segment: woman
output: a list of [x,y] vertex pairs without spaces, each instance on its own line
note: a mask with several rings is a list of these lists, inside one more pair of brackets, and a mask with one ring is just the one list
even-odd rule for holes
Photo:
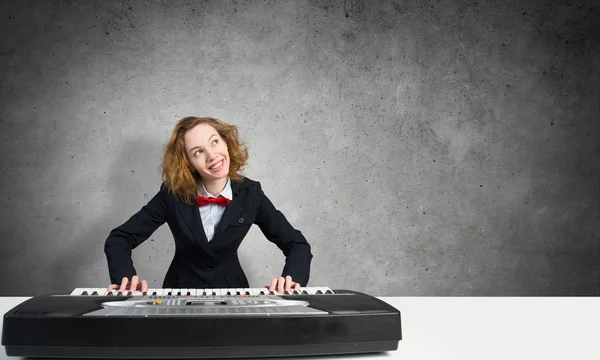
[[175,254],[163,282],[163,288],[249,288],[249,284],[238,258],[237,249],[252,225],[257,224],[267,239],[277,245],[287,258],[281,276],[273,277],[266,287],[271,291],[283,292],[306,286],[308,282],[312,255],[310,246],[301,232],[293,228],[282,213],[277,210],[262,190],[260,183],[244,177],[240,172],[247,162],[248,156],[247,150],[240,140],[236,127],[213,118],[201,117],[186,117],[178,122],[165,149],[162,166],[162,185],[156,195],[134,215],[123,224],[111,231],[105,243],[105,253],[107,257],[111,283],[108,290],[131,291],[148,291],[147,280],[139,280],[131,258],[131,252],[148,238],[159,227],[166,222],[172,232],[176,247]]

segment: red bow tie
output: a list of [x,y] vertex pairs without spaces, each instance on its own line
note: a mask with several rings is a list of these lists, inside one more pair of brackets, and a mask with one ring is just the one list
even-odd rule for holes
[[230,202],[230,200],[222,196],[220,196],[217,198],[209,198],[202,196],[198,196],[197,198],[197,202],[198,206],[203,206],[211,203],[216,204],[220,206],[228,206]]

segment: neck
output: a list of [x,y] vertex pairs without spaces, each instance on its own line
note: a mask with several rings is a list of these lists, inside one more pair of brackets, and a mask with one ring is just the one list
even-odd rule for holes
[[209,193],[213,195],[215,195],[219,193],[224,189],[227,184],[228,180],[228,177],[224,177],[226,178],[220,179],[211,180],[207,181],[203,180],[204,186]]

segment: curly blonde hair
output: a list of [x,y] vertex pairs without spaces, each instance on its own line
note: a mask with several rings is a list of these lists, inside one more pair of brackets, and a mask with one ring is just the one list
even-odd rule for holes
[[206,123],[212,126],[226,143],[230,159],[229,176],[232,181],[239,181],[243,179],[242,171],[243,167],[247,165],[248,155],[247,145],[240,140],[239,133],[237,127],[214,118],[208,117],[185,117],[177,122],[170,138],[164,149],[164,154],[162,164],[162,179],[165,186],[172,194],[178,197],[183,201],[189,203],[193,203],[194,199],[197,195],[197,190],[202,182],[200,175],[193,167],[188,160],[186,155],[184,137],[187,132],[199,124]]

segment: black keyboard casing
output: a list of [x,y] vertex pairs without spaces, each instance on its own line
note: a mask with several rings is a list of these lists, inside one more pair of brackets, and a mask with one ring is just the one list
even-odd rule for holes
[[124,316],[114,317],[82,315],[102,308],[101,303],[107,301],[127,300],[132,296],[68,296],[44,295],[31,298],[12,309],[3,316],[2,342],[8,356],[35,357],[89,358],[229,358],[347,354],[380,352],[397,350],[399,342],[402,338],[400,311],[385,302],[366,294],[349,290],[335,290],[333,295],[277,295],[284,299],[308,301],[311,307],[328,313],[319,315],[251,316],[192,316],[156,317]]

